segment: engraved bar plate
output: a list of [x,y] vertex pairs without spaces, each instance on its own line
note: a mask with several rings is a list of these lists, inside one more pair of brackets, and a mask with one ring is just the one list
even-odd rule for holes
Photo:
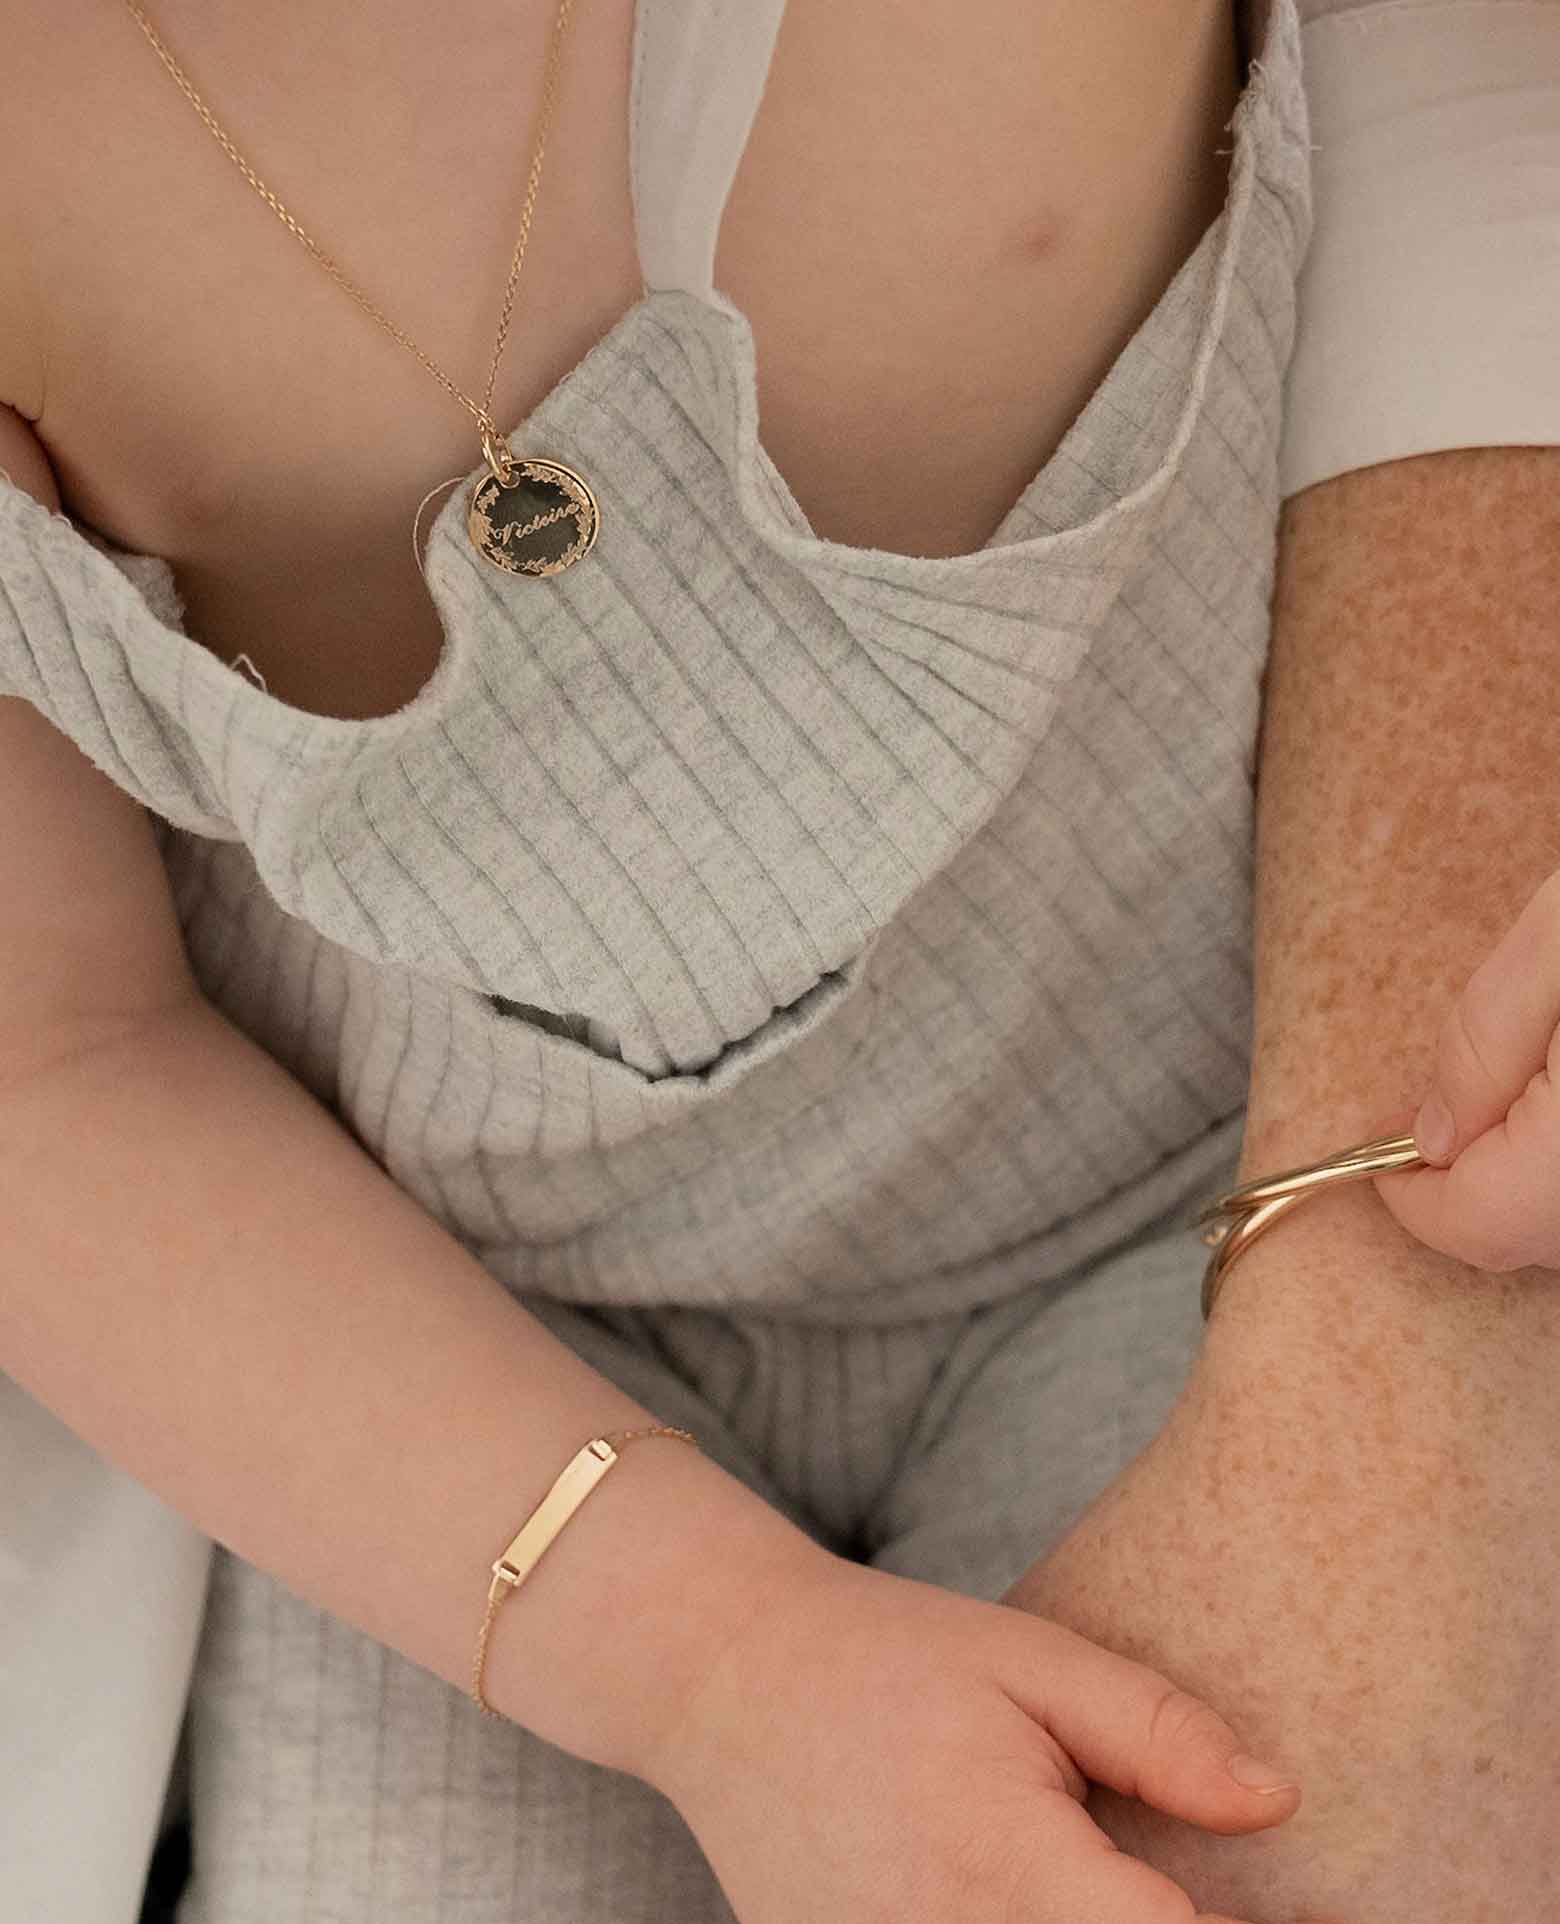
[[570,1461],[531,1516],[494,1564],[490,1600],[503,1583],[517,1587],[546,1549],[576,1507],[615,1462],[619,1454],[605,1439],[595,1438],[582,1447]]

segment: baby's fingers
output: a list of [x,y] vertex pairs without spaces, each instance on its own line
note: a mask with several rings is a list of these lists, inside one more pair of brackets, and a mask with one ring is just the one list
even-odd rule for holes
[[1502,1119],[1543,1066],[1560,1022],[1560,876],[1559,872],[1542,886],[1496,949],[1473,974],[1442,1027],[1432,1084],[1415,1119],[1414,1134],[1422,1156],[1441,1167]]
[[1036,1619],[1049,1641],[1030,1648],[1030,1659],[1001,1680],[1010,1697],[1049,1732],[1090,1779],[1205,1829],[1230,1835],[1260,1829],[1287,1819],[1297,1809],[1301,1795],[1291,1776],[1247,1756],[1234,1730],[1207,1704],[1177,1688],[1156,1671],[1122,1657],[1053,1622]]
[[1024,1924],[1171,1924],[1247,1924],[1247,1920],[1199,1911],[1190,1898],[1172,1879],[1136,1858],[1119,1851],[1076,1803],[1064,1808],[1058,1794],[1054,1816],[1044,1828],[1045,1864],[1036,1874],[1032,1893],[1026,1888],[1021,1900],[1008,1906],[1010,1917]]

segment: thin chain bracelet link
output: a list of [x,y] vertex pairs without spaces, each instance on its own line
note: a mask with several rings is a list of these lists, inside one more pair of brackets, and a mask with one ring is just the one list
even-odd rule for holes
[[[470,1693],[483,1713],[494,1718],[504,1715],[489,1704],[482,1693],[482,1679],[489,1636],[498,1607],[516,1589],[574,1511],[617,1459],[617,1446],[642,1438],[665,1436],[681,1439],[698,1447],[694,1434],[675,1426],[656,1425],[604,1433],[589,1440],[566,1466],[503,1553],[491,1567],[493,1571],[485,1615],[477,1640]],[[544,1511],[548,1513],[531,1540],[521,1544]]]

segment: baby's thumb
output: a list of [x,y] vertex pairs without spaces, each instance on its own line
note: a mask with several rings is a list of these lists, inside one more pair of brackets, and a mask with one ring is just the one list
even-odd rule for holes
[[1023,1666],[1030,1686],[1026,1693],[1003,1681],[1015,1701],[1050,1732],[1088,1778],[1209,1831],[1230,1835],[1269,1827],[1290,1817],[1299,1806],[1300,1792],[1293,1775],[1248,1756],[1235,1732],[1208,1704],[1178,1688],[1158,1672],[1106,1650],[1062,1626],[1035,1619],[1047,1636]]

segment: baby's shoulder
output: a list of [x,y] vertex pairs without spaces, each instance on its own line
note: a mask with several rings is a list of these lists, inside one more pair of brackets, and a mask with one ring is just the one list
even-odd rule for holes
[[[60,500],[51,463],[32,425],[42,413],[44,398],[44,347],[25,211],[47,196],[52,144],[44,104],[45,84],[38,10],[18,0],[0,0],[0,43],[7,55],[0,67],[0,469],[18,486],[58,511]],[[68,4],[61,8],[62,27],[72,11]]]
[[17,487],[32,495],[57,513],[61,504],[56,478],[44,447],[33,430],[29,420],[11,406],[0,403],[0,471]]

